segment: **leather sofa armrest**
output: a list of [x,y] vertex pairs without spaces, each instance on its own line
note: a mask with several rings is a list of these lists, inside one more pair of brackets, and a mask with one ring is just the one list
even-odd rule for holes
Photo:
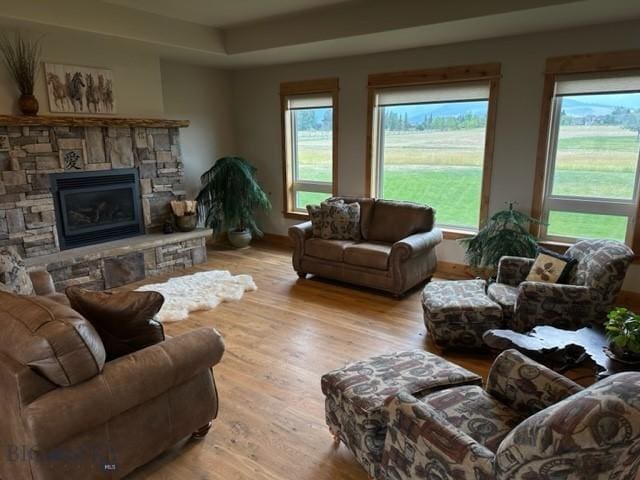
[[51,276],[48,271],[42,270],[37,270],[29,273],[34,289],[36,295],[42,296],[46,296],[51,295],[57,293]]
[[493,363],[488,376],[486,391],[493,396],[499,399],[516,410],[525,412],[529,415],[536,413],[576,393],[582,391],[582,387],[566,377],[532,360],[514,349],[509,349],[500,354]]
[[303,223],[289,227],[288,234],[293,244],[292,265],[297,272],[301,272],[301,263],[304,252],[304,246],[306,239],[311,238],[313,230],[311,220]]
[[297,241],[302,242],[312,236],[312,225],[311,220],[303,223],[296,225],[290,227],[288,231],[289,237],[295,242]]
[[401,260],[405,260],[416,256],[435,248],[435,246],[442,242],[443,238],[442,230],[435,228],[428,232],[416,233],[394,243],[391,251],[391,255],[400,259]]
[[475,480],[479,478],[493,478],[493,469],[494,454],[488,449],[452,424],[426,404],[403,392],[389,400],[385,410],[388,431],[385,440],[382,458],[383,478],[424,478],[425,467],[432,463],[435,457],[455,472],[455,478],[461,480]]
[[5,394],[12,395],[17,395],[18,402],[21,406],[25,406],[48,392],[58,388],[57,386],[30,368],[21,364],[5,354],[0,353],[0,390],[3,398]]
[[88,380],[72,387],[58,388],[42,396],[22,410],[23,421],[31,433],[37,447],[47,449],[61,442],[60,431],[68,438],[95,427],[128,410],[140,405],[205,372],[210,375],[209,370],[220,361],[224,352],[224,343],[218,332],[210,328],[200,328],[106,363],[103,372]]

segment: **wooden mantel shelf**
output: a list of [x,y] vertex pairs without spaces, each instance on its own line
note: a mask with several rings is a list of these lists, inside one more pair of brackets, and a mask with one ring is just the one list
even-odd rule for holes
[[188,127],[190,123],[189,120],[174,120],[155,118],[133,118],[111,117],[69,116],[55,116],[51,115],[35,116],[26,116],[0,115],[0,126],[35,126],[58,127],[64,126],[81,127],[124,127],[147,128],[181,128]]

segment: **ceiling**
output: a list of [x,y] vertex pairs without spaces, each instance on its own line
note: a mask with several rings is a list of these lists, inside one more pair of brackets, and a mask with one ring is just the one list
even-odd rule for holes
[[75,35],[94,35],[169,59],[197,64],[233,68],[313,60],[460,42],[636,19],[640,19],[640,0],[303,0],[56,0],[55,4],[49,0],[0,0],[0,25],[18,25],[42,31],[59,31]]
[[335,4],[358,1],[363,0],[179,0],[103,0],[105,2],[160,15],[217,28],[256,21],[278,16],[306,11]]

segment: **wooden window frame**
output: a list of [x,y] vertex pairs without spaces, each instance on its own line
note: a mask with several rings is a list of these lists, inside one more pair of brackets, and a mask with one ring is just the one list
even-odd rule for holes
[[[366,142],[366,178],[365,193],[367,197],[375,196],[377,190],[378,154],[377,150],[378,136],[376,130],[378,121],[375,117],[375,100],[376,92],[385,88],[413,86],[424,86],[485,81],[489,82],[489,97],[485,138],[479,219],[479,225],[482,226],[488,218],[495,139],[499,85],[501,74],[501,63],[487,63],[486,64],[464,65],[411,71],[371,74],[368,77],[367,135]],[[443,228],[445,239],[454,239],[463,238],[475,234],[476,230],[471,230],[452,228]]]
[[[544,81],[540,117],[531,213],[533,218],[541,218],[544,212],[545,193],[548,181],[548,166],[549,144],[552,138],[552,124],[553,106],[557,77],[575,74],[588,74],[640,70],[640,50],[623,51],[573,55],[547,58],[545,66]],[[636,195],[636,208],[634,229],[631,233],[631,248],[636,252],[640,252],[640,195]],[[561,252],[565,250],[574,243],[544,240],[540,244]],[[539,224],[531,225],[531,233],[539,237],[544,230]]]
[[294,175],[292,162],[290,158],[289,146],[290,142],[290,130],[287,125],[287,98],[295,95],[329,94],[332,98],[332,191],[333,196],[338,195],[338,142],[339,120],[339,78],[325,78],[311,80],[284,82],[280,84],[280,109],[282,142],[283,184],[283,217],[304,220],[309,218],[307,213],[296,211],[295,206],[296,199],[293,190]]

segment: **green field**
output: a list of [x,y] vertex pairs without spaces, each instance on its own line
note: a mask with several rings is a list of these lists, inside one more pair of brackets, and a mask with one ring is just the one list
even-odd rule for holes
[[[385,132],[383,197],[391,199],[406,200],[428,204],[436,208],[438,224],[477,228],[480,197],[482,155],[484,140],[484,128],[441,132],[423,131]],[[553,193],[557,195],[588,196],[624,199],[632,199],[639,143],[635,133],[616,126],[562,126],[558,142],[557,166],[553,181]],[[563,212],[551,212],[548,230],[553,235],[577,237],[606,237],[624,240],[627,218]],[[307,180],[331,180],[331,168],[329,151],[330,133],[317,132],[301,132],[299,139],[300,178]],[[298,197],[298,205],[302,207],[310,203],[317,203],[327,196],[323,194],[301,192]]]

